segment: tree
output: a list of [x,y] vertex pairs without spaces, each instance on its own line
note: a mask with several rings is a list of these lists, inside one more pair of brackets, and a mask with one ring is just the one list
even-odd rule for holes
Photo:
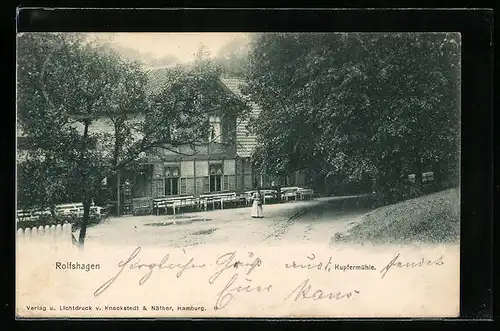
[[[66,197],[83,202],[84,212],[79,241],[83,245],[88,222],[91,202],[100,186],[102,175],[107,173],[107,163],[102,150],[94,148],[98,144],[99,134],[91,131],[91,123],[111,108],[120,109],[131,107],[139,109],[144,100],[141,96],[141,88],[136,81],[139,68],[124,63],[111,54],[105,53],[96,45],[86,40],[85,36],[72,34],[24,34],[18,37],[18,114],[19,124],[26,135],[27,158],[32,162],[25,164],[41,167],[45,166],[55,171],[47,173],[43,180],[37,184],[43,187],[51,187],[56,182],[58,188],[64,187]],[[45,196],[39,200],[53,205],[57,200],[50,189]],[[30,177],[20,183],[24,185],[20,192],[31,190],[30,183],[35,182],[36,178]]]
[[228,76],[235,77],[244,77],[247,69],[248,69],[248,60],[249,44],[247,39],[243,37],[236,37],[220,49],[215,59],[215,61],[220,67],[223,73]]
[[247,93],[262,106],[263,112],[255,128],[259,141],[256,159],[270,172],[283,172],[304,169],[317,169],[324,176],[334,175],[356,179],[375,177],[383,180],[385,187],[395,184],[409,171],[421,171],[420,160],[440,166],[457,164],[458,151],[459,101],[459,50],[457,36],[453,34],[367,34],[357,33],[319,34],[261,34],[253,40],[250,56],[249,84]]
[[150,53],[144,53],[140,52],[135,49],[117,44],[111,42],[110,47],[115,50],[123,57],[133,62],[138,62],[148,66],[155,67],[160,67],[174,65],[180,61],[176,56],[172,54],[168,54],[158,57],[157,57]]
[[[150,96],[147,92],[149,82],[146,73],[139,64],[122,59],[106,45],[90,42],[84,36],[68,34],[24,34],[18,38],[18,117],[20,126],[26,134],[27,158],[44,161],[50,158],[49,164],[54,170],[40,184],[43,188],[35,190],[43,197],[37,200],[55,204],[55,193],[44,193],[51,182],[56,182],[67,192],[66,196],[83,201],[84,212],[78,241],[83,248],[88,223],[91,200],[100,191],[102,179],[138,165],[147,154],[158,148],[165,148],[178,152],[176,147],[188,144],[195,146],[205,142],[208,135],[208,112],[219,111],[225,114],[235,114],[245,110],[246,106],[233,96],[224,92],[218,83],[219,73],[201,51],[194,65],[173,68],[165,72],[165,78]],[[23,185],[22,192],[30,191],[34,179],[27,177],[18,184]],[[43,163],[34,160],[31,164],[43,167]],[[36,198],[27,201],[37,203]],[[99,125],[105,128],[96,129]]]

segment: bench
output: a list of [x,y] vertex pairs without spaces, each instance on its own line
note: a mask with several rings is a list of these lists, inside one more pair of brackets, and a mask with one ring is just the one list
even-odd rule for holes
[[177,210],[184,207],[193,207],[198,205],[197,199],[192,196],[184,196],[182,197],[166,197],[153,199],[153,210],[156,210],[156,214],[158,217],[160,209],[163,209],[167,214],[167,208],[171,208],[175,216]]
[[293,198],[295,201],[297,198],[297,191],[300,190],[300,187],[284,187],[282,188],[281,189],[281,196],[282,200],[288,201]]
[[[56,205],[55,210],[56,214],[61,215],[72,215],[83,216],[84,211],[83,204],[84,203],[70,203],[72,204],[68,204]],[[102,213],[102,207],[91,205],[90,210],[90,214],[93,215],[101,215]]]
[[296,194],[299,199],[302,200],[309,199],[313,198],[314,195],[314,191],[311,189],[306,189],[300,188],[302,189],[297,190]]
[[[271,189],[262,189],[264,190],[260,190],[260,191],[263,196],[263,201],[264,205],[266,203],[266,199],[272,199],[277,198],[277,190]],[[251,204],[253,199],[253,195],[255,192],[253,189],[252,191],[248,191],[244,193],[246,198],[246,202],[247,204]]]
[[81,203],[77,204],[67,204],[56,206],[56,213],[59,213],[63,215],[71,215],[69,214],[83,215],[83,205],[84,204]]
[[20,221],[32,221],[36,220],[42,215],[50,215],[50,211],[46,210],[42,211],[28,210],[18,210],[17,213],[17,220]]
[[[64,216],[75,215],[79,217],[83,217],[83,203],[71,203],[67,204],[55,205],[55,214]],[[24,221],[28,220],[31,221],[39,219],[40,216],[45,215],[50,215],[51,213],[49,208],[42,210],[17,210],[17,219]],[[102,207],[93,205],[90,208],[90,214],[95,215],[102,216]]]
[[264,199],[264,203],[266,199],[276,198],[277,196],[277,190],[271,189],[264,189],[266,190],[261,190],[261,194],[262,192]]
[[202,205],[204,210],[208,210],[208,204],[211,203],[212,205],[212,209],[215,209],[215,205],[216,203],[220,203],[221,209],[224,209],[224,203],[231,202],[239,202],[243,201],[242,197],[238,196],[235,192],[228,192],[230,193],[226,193],[206,194],[200,195],[200,205]]

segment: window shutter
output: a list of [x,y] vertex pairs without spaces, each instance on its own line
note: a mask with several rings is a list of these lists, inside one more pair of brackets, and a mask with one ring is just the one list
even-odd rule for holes
[[224,175],[223,178],[223,186],[222,190],[224,191],[228,191],[229,189],[229,180],[228,175]]
[[206,176],[204,177],[203,178],[203,191],[205,192],[209,192],[209,178],[210,177]]
[[180,194],[186,194],[186,178],[181,178],[180,181]]

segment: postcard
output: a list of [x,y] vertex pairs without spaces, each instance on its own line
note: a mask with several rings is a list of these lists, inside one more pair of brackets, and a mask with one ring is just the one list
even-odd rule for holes
[[215,318],[304,318],[459,317],[460,297],[460,149],[461,35],[457,33],[19,33],[17,37],[17,123],[16,318]]

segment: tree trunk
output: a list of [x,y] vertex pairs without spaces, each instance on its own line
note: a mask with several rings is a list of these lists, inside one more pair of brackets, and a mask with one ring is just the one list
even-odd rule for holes
[[87,227],[89,222],[90,212],[91,201],[90,200],[86,195],[83,204],[84,211],[79,236],[79,245],[81,249],[82,247],[83,249],[85,240]]
[[322,191],[325,197],[327,197],[331,196],[331,191],[329,178],[329,174],[322,174],[320,178],[321,178],[320,182],[321,180]]
[[[83,202],[84,212],[79,235],[79,245],[81,249],[83,249],[88,221],[89,221],[90,207],[90,201],[86,188],[85,190],[85,185],[88,185],[86,176],[84,175],[81,177],[81,186],[84,190],[84,195]],[[80,167],[84,167],[84,154],[87,147],[88,129],[89,129],[90,121],[85,121],[84,125],[84,131],[82,141],[81,152]],[[83,171],[83,174],[87,172]]]
[[53,222],[55,223],[57,219],[56,220],[55,205],[53,204],[51,204],[49,208],[50,208],[50,212],[51,216]]
[[117,208],[116,212],[116,216],[119,217],[120,217],[121,207],[121,182],[120,171],[118,171],[117,174],[117,187],[116,185],[117,193],[117,204],[116,208]]

